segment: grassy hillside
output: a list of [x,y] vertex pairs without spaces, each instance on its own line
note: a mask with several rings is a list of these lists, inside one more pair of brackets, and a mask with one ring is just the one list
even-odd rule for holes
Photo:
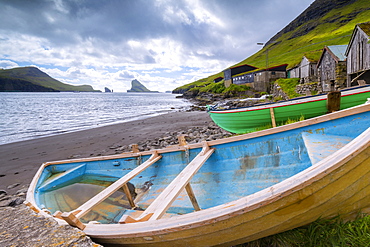
[[[348,44],[353,30],[356,24],[370,21],[370,1],[366,0],[316,0],[313,4],[287,26],[268,41],[266,45],[260,51],[231,67],[243,64],[248,64],[260,68],[266,68],[266,52],[268,49],[268,67],[284,64],[288,64],[288,69],[293,67],[299,63],[304,55],[313,60],[319,60],[324,45],[339,45]],[[213,79],[223,75],[222,70],[219,73],[175,89],[183,91],[196,86],[204,86],[213,82]]]
[[[21,88],[19,82],[24,82],[28,85],[32,84],[46,88],[52,89],[49,91],[72,91],[89,92],[100,91],[98,90],[94,90],[91,85],[86,85],[76,86],[63,83],[51,77],[37,68],[35,67],[21,67],[17,68],[2,70],[0,70],[0,81],[6,81],[8,86],[11,80],[12,81],[17,84],[17,88]],[[23,87],[22,90],[16,90],[19,91],[29,91],[29,87]],[[31,88],[37,88],[36,86]]]

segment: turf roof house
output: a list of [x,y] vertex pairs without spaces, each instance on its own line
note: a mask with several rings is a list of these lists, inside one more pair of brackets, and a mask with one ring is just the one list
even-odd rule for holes
[[345,52],[347,48],[347,45],[334,45],[332,46],[325,46],[322,53],[317,65],[318,79],[323,92],[328,92],[332,90],[331,86],[331,82],[334,81],[336,85],[332,85],[338,88],[346,88],[346,82],[347,78],[346,59]]
[[370,84],[370,21],[365,23],[357,24],[353,32],[345,54],[347,57],[347,85],[348,87],[357,85]]

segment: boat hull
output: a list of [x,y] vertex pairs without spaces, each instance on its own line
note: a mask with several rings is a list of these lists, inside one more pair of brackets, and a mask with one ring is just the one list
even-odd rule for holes
[[[250,203],[248,199],[214,209],[205,217],[200,213],[195,213],[183,221],[176,221],[169,225],[164,222],[158,222],[150,226],[144,226],[129,230],[125,228],[125,234],[120,233],[120,227],[110,229],[106,232],[99,230],[99,225],[88,227],[84,232],[99,242],[114,244],[121,244],[129,246],[230,246],[247,242],[308,224],[320,218],[334,217],[338,215],[345,216],[354,216],[361,211],[369,213],[370,201],[369,167],[370,163],[370,148],[368,144],[355,157],[345,155],[342,160],[324,171],[317,172],[313,171],[312,177],[308,179],[304,176],[298,176],[293,179],[301,180],[305,183],[298,184],[283,192],[267,193],[271,196],[259,204]],[[221,216],[218,210],[223,211]],[[250,198],[252,202],[254,198]]]
[[[195,196],[203,210],[179,214],[173,217],[141,222],[120,224],[94,223],[90,219],[83,223],[83,231],[96,241],[108,246],[228,246],[244,243],[301,226],[322,218],[328,218],[340,215],[346,218],[351,218],[361,212],[370,213],[370,115],[370,104],[368,104],[284,126],[243,135],[208,142],[209,147],[215,150],[191,181]],[[44,207],[51,210],[55,203],[50,199],[42,201],[43,194],[63,185],[65,181],[82,173],[98,171],[101,176],[111,173],[124,173],[135,168],[138,156],[147,161],[151,159],[146,157],[154,152],[149,151],[138,154],[133,153],[111,156],[44,163],[34,178],[27,194],[28,205],[43,214],[42,203],[50,203]],[[141,179],[153,178],[153,185],[149,191],[154,191],[154,196],[158,196],[174,177],[201,151],[202,144],[192,144],[185,147],[173,147],[155,151],[163,157],[158,162],[130,182],[139,184]],[[168,211],[172,213],[192,207],[189,198],[180,194]],[[152,198],[143,196],[138,202],[143,208],[147,207],[144,202],[152,202]],[[47,172],[59,170],[67,172],[53,177]],[[126,165],[119,170],[117,161]],[[62,224],[67,222],[57,217],[57,221]],[[110,213],[109,208],[105,207],[103,213]],[[155,181],[161,173],[161,178]]]
[[[229,110],[219,110],[209,111],[209,115],[216,124],[222,128],[230,132],[240,134],[251,132],[259,128],[263,128],[268,126],[272,126],[271,110],[272,108],[275,119],[277,125],[283,125],[286,121],[291,120],[307,119],[319,116],[327,113],[326,101],[327,97],[326,95],[322,95],[316,96],[305,97],[301,99],[295,99],[285,102],[273,104],[269,104],[259,107],[252,107]],[[370,85],[349,90],[345,90],[342,92],[340,108],[341,110],[365,103],[368,97],[370,99]]]

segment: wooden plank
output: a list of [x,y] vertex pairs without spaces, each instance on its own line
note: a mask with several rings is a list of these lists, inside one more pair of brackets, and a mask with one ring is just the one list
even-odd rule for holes
[[132,144],[132,148],[131,146],[132,150],[133,153],[138,153],[139,151],[138,144]]
[[355,81],[365,73],[367,71],[362,71],[362,73],[361,73],[354,78],[352,79],[350,83],[353,83]]
[[69,212],[65,212],[60,215],[69,225],[70,225],[78,228],[82,230],[87,226],[81,222],[73,213]]
[[193,206],[195,210],[196,211],[200,211],[201,209],[196,199],[195,195],[191,186],[189,182],[185,187],[187,193]]
[[147,220],[155,220],[161,218],[166,211],[171,205],[181,192],[184,189],[191,179],[201,167],[211,155],[214,151],[214,148],[210,148],[207,142],[203,142],[203,149],[180,173],[162,192],[150,205],[141,215],[139,218],[135,219],[129,216],[125,216],[118,222],[123,223],[129,223],[142,221],[148,218],[148,214],[152,216]]
[[39,187],[39,191],[44,191],[49,190],[59,185],[67,182],[84,174],[86,169],[86,164],[83,164],[66,171],[62,174],[61,175],[56,177],[45,183],[41,186]]
[[179,137],[178,135],[178,141],[180,146],[186,146],[187,144],[186,140],[184,135],[180,135]]
[[124,193],[125,193],[127,198],[129,202],[131,207],[134,208],[136,207],[132,197],[129,189],[126,182],[125,184],[124,182],[122,189],[123,187]]
[[273,127],[276,127],[276,122],[275,118],[274,109],[273,108],[269,108],[270,110],[270,112],[272,124]]
[[76,215],[77,219],[82,217],[91,210],[91,208],[100,203],[110,196],[112,194],[123,186],[129,181],[140,173],[160,159],[162,156],[158,155],[158,153],[154,152],[150,158],[142,164],[134,169],[115,182],[99,193],[82,205],[76,209],[71,212]]

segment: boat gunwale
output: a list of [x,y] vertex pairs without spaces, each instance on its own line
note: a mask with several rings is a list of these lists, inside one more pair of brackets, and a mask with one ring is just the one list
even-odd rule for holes
[[[245,107],[229,109],[211,110],[208,112],[211,114],[227,114],[247,112],[251,112],[273,108],[273,109],[282,107],[291,106],[310,103],[322,101],[326,100],[327,96],[327,94],[321,94],[312,96],[307,96],[296,98],[290,99],[285,101],[269,103],[251,106],[249,107]],[[369,89],[363,91],[342,95],[341,98],[355,95],[370,92],[370,87],[370,85],[364,85],[366,86],[361,86],[340,91],[341,92],[345,92],[351,90],[355,91],[355,90],[367,88],[368,87]],[[317,98],[314,100],[308,100],[311,98]]]
[[[285,197],[311,184],[316,181],[321,177],[328,175],[329,171],[337,169],[354,157],[354,152],[359,153],[369,147],[370,139],[370,128],[369,128],[345,146],[336,152],[312,166],[299,173],[263,190],[231,202],[200,211],[187,214],[171,218],[171,220],[165,219],[161,219],[151,222],[142,222],[131,224],[86,224],[85,233],[95,238],[140,237],[150,236],[172,232],[182,231],[180,230],[195,228],[221,221],[246,213],[259,208],[261,203],[265,206],[272,202],[279,200],[283,193]],[[217,145],[235,141],[245,140],[289,130],[297,129],[303,127],[357,114],[366,112],[370,110],[370,104],[365,104],[314,118],[270,129],[208,142],[209,146]],[[56,164],[55,162],[47,162],[42,165],[31,183],[27,196],[27,200],[37,206],[34,202],[34,190],[39,177],[46,166]],[[128,153],[123,154],[103,157],[98,157],[98,160],[105,159],[105,160],[114,159],[124,156],[132,157],[138,154]],[[159,154],[163,152],[182,151],[184,147],[171,148],[156,150]],[[97,160],[90,158],[70,160],[76,162],[91,160]],[[186,148],[196,148],[201,147],[201,144],[191,144]],[[141,154],[146,153],[150,154],[154,151],[141,152]],[[64,221],[58,223],[66,224]]]

